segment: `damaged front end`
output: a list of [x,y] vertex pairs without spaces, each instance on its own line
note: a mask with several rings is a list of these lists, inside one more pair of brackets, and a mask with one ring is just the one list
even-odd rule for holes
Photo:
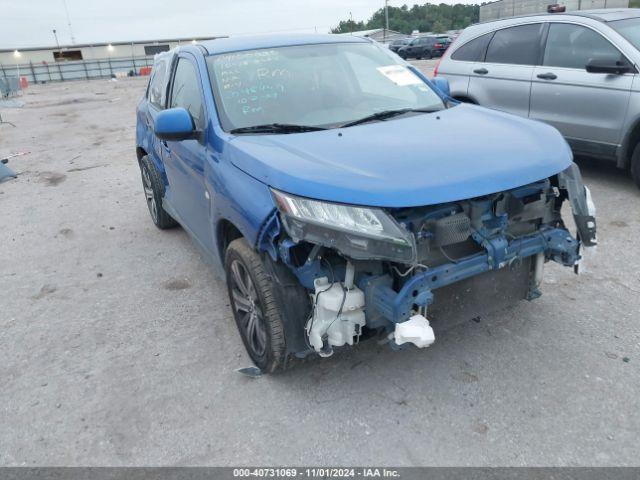
[[[365,333],[379,333],[395,348],[410,343],[422,348],[434,342],[434,335],[429,321],[436,315],[446,317],[455,310],[469,318],[475,317],[485,299],[492,306],[539,297],[544,263],[549,260],[577,269],[581,257],[580,247],[596,245],[595,209],[589,191],[583,184],[578,167],[573,165],[552,177],[531,184],[481,197],[428,206],[390,209],[345,205],[309,199],[272,190],[277,209],[265,225],[258,240],[259,250],[268,251],[277,282],[290,274],[308,295],[303,321],[286,325],[289,352],[301,355],[314,351],[323,356],[331,355],[334,347],[354,344]],[[570,201],[577,230],[575,238],[567,229],[561,216],[561,208],[565,200]],[[299,299],[282,299],[291,308]],[[288,273],[278,275],[277,269],[288,269]]]

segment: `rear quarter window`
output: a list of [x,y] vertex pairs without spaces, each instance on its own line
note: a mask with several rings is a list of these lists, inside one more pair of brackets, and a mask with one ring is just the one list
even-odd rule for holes
[[451,57],[452,60],[477,62],[482,61],[488,44],[494,32],[486,34],[476,38],[466,43],[454,51]]
[[540,23],[515,26],[496,31],[488,46],[485,62],[489,63],[494,63],[524,65],[536,65],[539,59],[541,38],[544,24]]

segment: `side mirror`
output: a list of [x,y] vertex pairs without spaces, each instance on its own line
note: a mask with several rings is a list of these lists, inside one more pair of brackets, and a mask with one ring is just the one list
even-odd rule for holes
[[432,81],[436,88],[442,92],[445,95],[449,97],[450,95],[450,85],[447,79],[440,77],[435,77]]
[[169,141],[178,141],[195,138],[196,131],[192,117],[186,109],[179,107],[161,111],[156,118],[154,132],[156,136],[162,140]]
[[614,74],[621,75],[633,71],[633,67],[625,61],[619,59],[608,57],[603,58],[594,58],[590,59],[586,66],[586,71],[590,73],[595,73]]

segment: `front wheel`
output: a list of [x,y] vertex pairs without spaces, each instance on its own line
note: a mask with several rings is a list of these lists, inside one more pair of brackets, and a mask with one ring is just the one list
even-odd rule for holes
[[247,352],[257,367],[267,374],[284,367],[286,355],[285,333],[280,309],[273,290],[274,286],[266,272],[261,257],[247,242],[244,238],[233,240],[229,245],[225,257],[225,272],[230,302],[238,329]]

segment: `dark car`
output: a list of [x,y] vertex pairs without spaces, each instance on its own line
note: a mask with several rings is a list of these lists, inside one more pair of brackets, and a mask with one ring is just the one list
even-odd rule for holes
[[411,38],[402,38],[404,39],[399,39],[392,41],[389,45],[389,49],[395,53],[398,53],[398,50],[403,47],[409,44],[412,40]]
[[451,43],[450,37],[442,35],[441,36],[431,35],[429,36],[424,36],[413,39],[408,45],[400,48],[397,52],[403,59],[408,59],[412,58],[419,59],[426,58],[441,57]]

